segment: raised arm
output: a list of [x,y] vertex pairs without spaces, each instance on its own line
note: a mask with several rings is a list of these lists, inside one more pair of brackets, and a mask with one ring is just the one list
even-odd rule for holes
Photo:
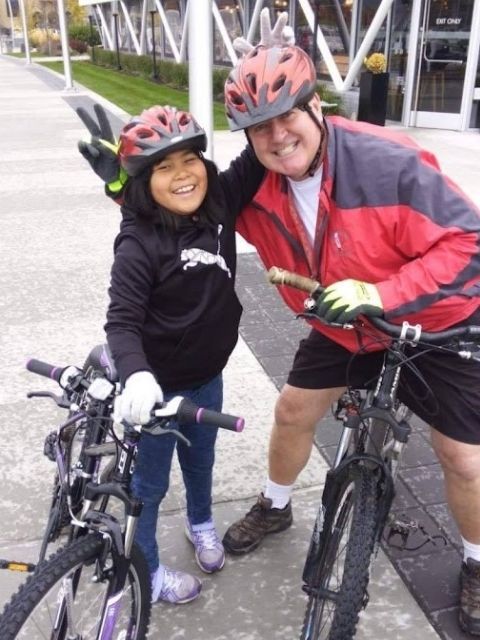
[[77,108],[76,112],[88,130],[90,135],[84,140],[78,141],[78,148],[83,157],[87,160],[93,170],[101,179],[105,185],[106,194],[115,200],[120,199],[123,188],[127,180],[127,173],[121,168],[118,156],[118,142],[114,134],[106,113],[100,104],[94,103],[94,116],[90,114],[82,107]]

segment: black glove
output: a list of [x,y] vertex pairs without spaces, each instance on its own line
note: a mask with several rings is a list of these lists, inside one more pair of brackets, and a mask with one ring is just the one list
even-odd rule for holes
[[78,142],[78,149],[83,156],[89,163],[94,171],[106,184],[111,192],[120,191],[126,181],[127,177],[123,169],[121,168],[118,156],[118,143],[114,135],[106,113],[101,104],[95,103],[94,110],[97,118],[96,122],[92,117],[84,108],[79,107],[76,112],[92,136],[89,141],[82,140]]

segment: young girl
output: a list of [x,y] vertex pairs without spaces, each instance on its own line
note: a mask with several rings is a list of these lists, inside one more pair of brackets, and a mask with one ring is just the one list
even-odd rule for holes
[[[111,274],[110,303],[107,314],[106,333],[124,388],[120,401],[120,417],[132,423],[147,423],[153,404],[176,395],[188,396],[198,405],[219,411],[222,407],[222,371],[237,341],[238,327],[242,309],[234,290],[236,262],[234,219],[255,194],[265,172],[249,148],[224,173],[218,174],[215,165],[201,156],[206,147],[206,134],[190,114],[170,107],[153,106],[131,120],[121,132],[119,154],[121,164],[129,177],[123,195],[123,223],[114,245],[115,255]],[[223,568],[225,555],[212,519],[212,475],[216,429],[190,425],[179,429],[193,445],[189,447],[172,435],[158,437],[142,434],[133,480],[133,491],[144,503],[136,538],[144,553],[151,571],[153,601],[184,603],[197,598],[202,584],[195,576],[160,565],[155,533],[159,507],[167,491],[173,453],[176,448],[185,486],[187,503],[186,534],[194,548],[196,560],[202,570],[210,574]]]

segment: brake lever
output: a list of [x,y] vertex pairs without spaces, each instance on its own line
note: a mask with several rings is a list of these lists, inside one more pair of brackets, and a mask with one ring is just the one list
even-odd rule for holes
[[343,329],[348,330],[354,329],[354,325],[350,323],[345,323],[345,324],[334,322],[328,322],[314,313],[308,312],[303,312],[296,315],[296,318],[309,319],[315,320],[322,323],[326,326],[334,328],[339,328]]
[[182,434],[178,430],[166,428],[160,423],[158,423],[151,427],[147,427],[143,426],[142,430],[152,435],[157,436],[172,434],[176,437],[183,441],[187,446],[191,446],[191,442]]
[[29,399],[38,397],[42,398],[45,397],[53,400],[57,406],[61,408],[68,409],[71,407],[71,403],[66,400],[63,396],[59,396],[51,392],[44,391],[38,392],[27,392],[27,398]]

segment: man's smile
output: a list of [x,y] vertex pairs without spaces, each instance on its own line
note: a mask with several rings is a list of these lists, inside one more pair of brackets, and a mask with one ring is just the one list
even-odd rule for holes
[[282,147],[281,149],[277,149],[274,153],[279,157],[282,158],[288,155],[289,155],[295,151],[298,145],[298,142],[294,142]]

